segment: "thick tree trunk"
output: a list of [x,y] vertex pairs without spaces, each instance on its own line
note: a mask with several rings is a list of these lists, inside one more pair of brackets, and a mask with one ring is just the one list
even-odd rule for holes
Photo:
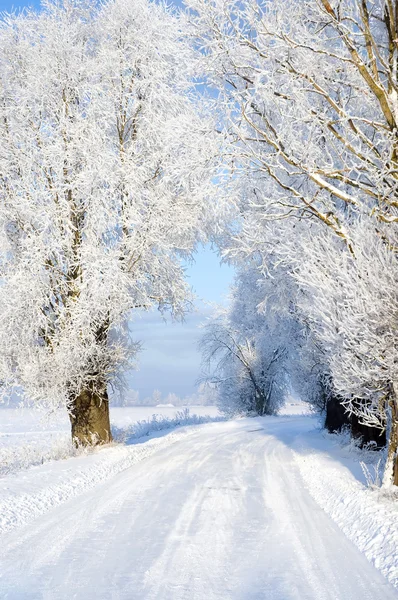
[[263,398],[262,394],[258,392],[257,388],[255,391],[255,412],[260,416],[262,416],[263,412],[264,401]]
[[330,433],[341,431],[343,426],[350,426],[352,437],[359,440],[361,447],[370,442],[375,442],[378,448],[383,448],[386,444],[386,436],[385,432],[378,428],[362,424],[359,418],[356,414],[349,415],[342,404],[340,398],[336,396],[331,396],[326,405],[325,427]]
[[341,431],[342,427],[350,424],[349,416],[341,402],[340,398],[336,396],[330,396],[326,404],[325,427],[330,433]]
[[269,400],[262,390],[256,386],[255,391],[255,410],[259,416],[263,416],[271,414],[269,407]]
[[87,386],[72,400],[70,410],[70,418],[72,429],[72,440],[75,445],[96,445],[108,443],[112,440],[110,428],[109,407],[109,401],[106,388],[101,392],[94,390],[91,386]]
[[389,439],[387,460],[386,469],[386,476],[387,480],[386,483],[392,483],[398,487],[398,408],[396,399],[395,398],[390,402],[391,414],[391,421],[389,429]]
[[358,438],[360,442],[360,448],[371,442],[375,443],[377,448],[381,448],[385,447],[387,442],[386,437],[386,432],[380,429],[375,427],[362,424],[358,416],[353,413],[350,417],[352,438]]

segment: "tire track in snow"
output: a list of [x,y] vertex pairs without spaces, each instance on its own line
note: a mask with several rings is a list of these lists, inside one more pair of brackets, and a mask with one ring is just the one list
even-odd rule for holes
[[[117,445],[107,448],[102,448],[90,455],[49,463],[40,467],[34,467],[28,472],[19,473],[1,481],[0,522],[0,534],[7,532],[24,525],[37,517],[109,479],[145,459],[192,434],[203,425],[185,427],[175,430],[160,438],[150,439],[142,443],[129,446]],[[29,493],[18,492],[13,490],[13,483],[25,482],[29,484],[29,480],[33,481],[31,487],[33,491]],[[57,477],[53,478],[48,476],[53,470]],[[41,473],[46,474],[41,482]]]
[[284,420],[263,420],[255,432],[252,419],[201,427],[189,437],[167,447],[103,483],[41,517],[26,527],[3,536],[0,546],[0,597],[10,600],[106,600],[318,600],[397,600],[398,594],[318,506],[305,487],[282,428],[294,426]]

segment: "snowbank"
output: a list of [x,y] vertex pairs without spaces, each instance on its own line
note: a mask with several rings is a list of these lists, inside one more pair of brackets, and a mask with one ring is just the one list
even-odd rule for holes
[[[69,441],[59,447],[55,453],[51,447],[47,449],[47,454],[43,454],[40,466],[32,466],[37,464],[40,450],[35,446],[3,448],[3,453],[15,458],[13,465],[15,469],[31,465],[30,469],[10,474],[0,480],[0,534],[20,526],[28,522],[58,505],[102,483],[124,470],[197,431],[201,424],[222,420],[220,417],[207,417],[192,415],[187,411],[183,411],[172,419],[156,416],[147,421],[139,422],[125,429],[120,428],[115,430],[118,441],[126,441],[126,444],[116,443],[105,447],[88,450],[74,450]],[[175,430],[159,438],[159,431],[174,429]],[[56,460],[54,459],[69,457],[69,460]],[[138,445],[137,441],[146,441]]]
[[[61,460],[89,452],[81,448],[76,448],[72,445],[69,433],[63,433],[56,436],[51,436],[47,439],[40,438],[32,440],[25,436],[27,441],[23,444],[23,438],[18,439],[19,444],[8,444],[0,447],[0,478],[34,466],[37,466],[53,460]],[[0,443],[4,440],[0,436]]]
[[162,415],[157,414],[153,414],[151,418],[139,421],[127,427],[112,427],[112,433],[115,441],[123,442],[129,444],[142,437],[154,434],[160,431],[171,429],[185,425],[197,425],[212,422],[226,421],[225,417],[218,416],[214,417],[207,415],[191,415],[189,408],[177,411],[174,417],[168,418]]
[[[70,424],[66,412],[60,411],[50,416],[33,409],[2,409],[0,413],[0,478],[34,466],[38,466],[53,460],[61,460],[86,454],[92,451],[82,448],[75,448],[72,444],[70,438]],[[195,414],[191,415],[188,408],[175,409],[163,408],[161,412],[154,414],[154,407],[120,407],[112,409],[111,416],[113,433],[116,440],[124,442],[128,439],[130,443],[140,437],[184,425],[194,425],[212,421],[217,421],[220,414],[215,407],[195,407]]]
[[366,487],[366,477],[360,466],[360,458],[364,461],[369,472],[377,475],[376,453],[362,452],[342,446],[338,436],[318,431],[314,431],[296,438],[293,446],[296,460],[303,478],[310,493],[323,510],[330,516],[346,535],[384,575],[394,586],[398,587],[398,494],[392,490],[385,491],[375,487]]

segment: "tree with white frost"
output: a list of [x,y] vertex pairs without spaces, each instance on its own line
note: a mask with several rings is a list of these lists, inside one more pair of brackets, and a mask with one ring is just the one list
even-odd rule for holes
[[376,230],[373,217],[366,214],[351,217],[350,234],[355,253],[329,229],[318,222],[295,221],[287,219],[274,222],[260,222],[251,215],[230,253],[241,260],[255,253],[262,258],[258,262],[258,276],[271,277],[276,280],[280,295],[287,295],[294,306],[294,316],[304,327],[304,335],[297,347],[296,358],[290,361],[287,367],[292,385],[302,396],[316,404],[318,399],[339,398],[348,413],[360,424],[379,431],[378,441],[386,428],[388,433],[388,455],[384,481],[398,483],[397,446],[397,396],[395,383],[398,377],[396,340],[398,307],[398,266],[395,249],[398,245],[397,224],[379,223]]
[[[389,428],[389,457],[386,473],[386,481],[396,467],[392,478],[398,484],[398,419],[395,370],[396,304],[395,298],[397,197],[398,44],[398,4],[389,1],[375,2],[368,0],[311,0],[301,3],[290,0],[189,0],[198,40],[212,82],[218,87],[228,114],[231,145],[231,171],[242,181],[239,207],[242,225],[239,237],[240,252],[248,257],[260,251],[265,263],[273,244],[297,283],[300,318],[320,345],[333,387],[341,393],[346,407],[364,423]],[[271,224],[287,218],[284,234],[276,233]],[[232,256],[228,243],[236,247],[237,236],[234,231],[224,250]]]
[[[294,277],[304,292],[298,299],[298,309],[305,317],[313,334],[324,349],[335,392],[339,394],[348,413],[358,418],[359,422],[382,431],[387,428],[389,442],[385,481],[393,480],[398,486],[398,405],[396,383],[398,379],[397,360],[398,303],[398,264],[390,243],[398,244],[398,230],[395,224],[380,224],[376,232],[372,217],[364,215],[351,222],[350,233],[355,251],[354,257],[343,244],[322,227],[314,234],[310,246],[297,240],[295,246]],[[388,235],[389,244],[384,241]]]
[[189,0],[198,41],[204,55],[210,78],[219,89],[229,116],[231,140],[236,148],[233,159],[235,172],[240,168],[267,179],[267,195],[256,193],[250,203],[270,218],[293,215],[317,218],[350,243],[343,211],[363,206],[374,210],[380,219],[394,222],[397,218],[397,154],[398,84],[397,71],[398,7],[392,2],[373,2],[369,0],[314,0],[298,3],[294,0]]
[[1,249],[0,324],[0,372],[4,395],[12,389],[22,390],[29,400],[51,406],[66,406],[70,415],[73,439],[81,444],[110,441],[108,385],[117,383],[139,348],[131,342],[127,321],[135,308],[157,306],[176,315],[183,313],[189,293],[180,260],[190,255],[197,241],[204,239],[210,218],[209,193],[218,141],[206,104],[200,102],[191,82],[196,58],[184,34],[184,20],[175,16],[165,7],[146,0],[116,0],[100,4],[87,0],[44,1],[41,12],[4,16],[0,25],[0,127],[2,143],[0,150],[0,245]]
[[248,267],[241,268],[231,295],[231,306],[211,321],[206,327],[201,343],[207,380],[218,390],[218,403],[221,409],[228,414],[248,414],[269,415],[276,414],[284,402],[289,385],[287,366],[295,346],[295,341],[298,336],[295,320],[289,312],[289,298],[284,304],[272,279],[262,280],[258,271],[253,264]]

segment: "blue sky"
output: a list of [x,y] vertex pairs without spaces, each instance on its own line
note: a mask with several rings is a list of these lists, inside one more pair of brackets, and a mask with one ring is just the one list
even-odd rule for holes
[[[181,396],[189,395],[195,391],[195,382],[200,372],[200,356],[197,346],[201,331],[199,326],[212,312],[212,305],[225,302],[229,286],[233,278],[233,269],[225,265],[221,265],[217,254],[208,247],[199,250],[194,264],[186,266],[188,280],[199,298],[195,312],[187,316],[184,324],[165,323],[156,311],[144,315],[132,324],[133,337],[142,342],[143,348],[139,362],[139,370],[128,376],[128,382],[131,387],[139,391],[141,399],[149,395],[157,388],[165,395],[170,392],[174,392]],[[0,0],[0,11],[12,11],[27,7],[40,7],[40,0]],[[181,0],[174,0],[174,4],[181,5]]]
[[200,354],[197,347],[201,332],[201,325],[215,309],[215,304],[226,304],[229,286],[232,282],[234,273],[233,269],[226,265],[221,265],[218,256],[208,247],[198,251],[195,264],[187,267],[187,278],[198,297],[195,310],[187,316],[183,324],[170,322],[164,323],[157,312],[146,313],[132,323],[132,333],[134,338],[141,341],[144,348],[139,361],[139,370],[129,376],[129,385],[140,392],[140,397],[144,398],[152,393],[153,389],[158,389],[164,394],[174,392],[180,396],[189,395],[195,391],[195,383],[200,373]]
[[[22,0],[14,0],[10,1],[6,0],[0,0],[0,11],[5,11],[10,12],[16,9],[17,10],[24,7],[40,8],[40,0],[29,0],[25,2]],[[176,4],[177,6],[181,6],[183,0],[170,0],[170,3]]]
[[10,1],[4,0],[0,0],[0,10],[3,11],[11,12],[15,9],[17,9],[28,6],[29,7],[39,7],[41,2],[37,1],[32,1],[24,2],[21,0]]

